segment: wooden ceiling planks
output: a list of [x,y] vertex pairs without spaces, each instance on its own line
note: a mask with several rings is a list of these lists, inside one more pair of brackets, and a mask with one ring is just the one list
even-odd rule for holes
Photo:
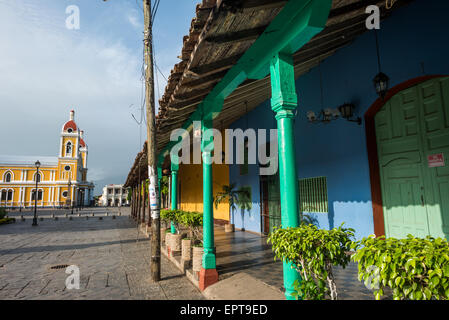
[[[204,98],[255,41],[257,32],[262,33],[263,27],[269,24],[282,9],[287,1],[273,0],[205,0],[196,7],[196,16],[192,21],[189,34],[183,38],[183,47],[180,57],[182,61],[176,64],[170,74],[164,94],[160,101],[160,108],[157,118],[157,152],[161,151],[169,141],[171,131],[182,126]],[[385,9],[385,0],[333,0],[332,8],[325,29],[294,55],[295,76],[298,77],[317,65],[323,60],[351,42],[358,36],[366,31],[365,22],[366,17],[365,8],[369,5],[375,4],[380,6],[383,20],[393,11]],[[271,97],[269,77],[259,80],[248,80],[240,86],[225,100],[222,112],[213,122],[217,128],[227,127],[233,122]],[[395,5],[394,10],[414,0],[403,0]],[[248,104],[247,111],[244,105],[246,100]]]

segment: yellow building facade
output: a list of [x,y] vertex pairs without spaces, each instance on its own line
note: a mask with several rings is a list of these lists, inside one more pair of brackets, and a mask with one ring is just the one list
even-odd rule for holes
[[[178,186],[179,190],[178,192],[179,202],[178,206],[181,210],[203,212],[203,185],[202,164],[180,164],[179,169]],[[213,197],[215,198],[219,192],[221,192],[224,185],[229,185],[229,166],[225,164],[212,164],[213,178]],[[229,214],[230,210],[228,202],[226,201],[219,204],[217,208],[213,207],[214,215],[214,219],[217,219],[229,221]]]
[[[76,125],[74,118],[76,113],[72,110],[68,121],[62,126],[58,156],[54,157],[30,156],[0,156],[0,207],[15,208],[22,208],[33,207],[35,203],[36,178],[38,183],[37,194],[37,206],[42,207],[61,207],[69,205],[90,205],[93,198],[94,184],[87,181],[87,171],[88,147],[84,140],[84,132]],[[35,164],[38,159],[41,165],[37,171]]]

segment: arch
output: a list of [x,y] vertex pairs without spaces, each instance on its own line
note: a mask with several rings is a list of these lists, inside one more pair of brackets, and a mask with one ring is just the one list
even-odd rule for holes
[[13,202],[14,198],[14,189],[8,189],[7,192],[7,202]]
[[365,120],[365,125],[367,145],[368,158],[370,174],[371,194],[372,198],[373,214],[374,229],[376,236],[380,236],[385,235],[385,229],[381,183],[377,145],[375,126],[375,116],[388,101],[398,93],[412,87],[429,80],[437,78],[447,77],[449,75],[430,75],[428,76],[422,76],[411,79],[395,86],[388,91],[384,99],[379,98],[369,107],[364,116]]
[[[9,169],[5,171],[3,175],[2,180],[4,182],[11,182],[15,180],[14,177],[14,173],[10,170]],[[8,179],[9,176],[9,181]]]
[[65,145],[65,156],[68,157],[72,157],[73,155],[73,145],[71,141],[68,141]]
[[[37,201],[43,201],[44,197],[44,192],[43,188],[38,188],[37,191],[38,189],[37,195],[38,193]],[[30,197],[31,201],[35,201],[35,190],[37,189],[33,188],[35,189],[31,189],[30,193]]]
[[2,202],[6,202],[7,200],[6,201],[7,197],[7,191],[9,190],[5,189],[1,189],[0,192],[0,201]]
[[37,173],[39,175],[39,179],[38,182],[42,182],[45,180],[43,180],[45,176],[44,175],[42,171],[40,169],[38,173],[34,172],[33,177],[33,181],[36,181],[36,177]]

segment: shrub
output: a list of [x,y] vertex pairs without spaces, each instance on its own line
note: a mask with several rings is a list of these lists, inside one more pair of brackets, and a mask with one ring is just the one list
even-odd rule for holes
[[0,218],[0,225],[5,224],[15,223],[16,219],[15,221],[15,218]]
[[161,220],[164,221],[166,227],[170,227],[170,223],[172,222],[176,225],[177,224],[177,220],[178,210],[167,210],[163,209],[160,214]]
[[329,230],[320,230],[314,225],[301,225],[300,227],[294,228],[280,229],[276,228],[268,237],[268,242],[273,244],[272,250],[275,252],[275,260],[278,258],[288,263],[292,263],[292,267],[296,269],[300,274],[302,279],[294,283],[295,292],[294,296],[306,300],[318,300],[325,299],[327,293],[333,301],[338,299],[337,288],[333,276],[332,265],[341,265],[344,269],[350,261],[350,257],[346,252],[350,250],[354,233],[353,229],[340,227]]
[[7,213],[6,209],[2,208],[0,208],[0,219],[6,218],[4,217],[8,214]]
[[179,216],[178,219],[179,219],[179,223],[189,229],[190,233],[191,236],[193,240],[193,244],[196,245],[199,243],[202,243],[202,239],[201,228],[203,224],[203,213],[197,212],[188,212],[182,211]]
[[360,243],[354,244],[354,248],[361,247],[351,259],[358,263],[359,273],[359,281],[363,280],[374,289],[375,298],[379,300],[384,294],[384,287],[392,288],[394,300],[401,300],[408,299],[412,300],[449,299],[449,243],[445,240],[440,238],[436,239],[429,237],[422,239],[409,235],[407,239],[398,240],[398,239],[372,236],[363,239]]

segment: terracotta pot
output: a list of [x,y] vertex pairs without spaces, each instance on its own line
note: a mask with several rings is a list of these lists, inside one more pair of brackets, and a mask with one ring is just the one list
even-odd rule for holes
[[180,234],[172,234],[171,237],[171,243],[170,247],[171,251],[177,252],[181,251],[181,243],[182,235]]
[[186,261],[190,261],[191,259],[191,240],[189,239],[184,239],[180,242],[182,242],[182,259]]
[[234,232],[235,230],[235,225],[233,224],[226,224],[225,227],[225,232],[230,233],[230,232]]
[[202,263],[203,247],[193,247],[193,264],[192,262],[194,272],[200,272],[202,267]]
[[167,233],[165,233],[165,245],[168,249],[171,245],[171,235],[173,235],[169,232]]
[[166,228],[160,228],[160,233],[161,237],[160,238],[161,244],[164,244],[165,242],[165,232]]

